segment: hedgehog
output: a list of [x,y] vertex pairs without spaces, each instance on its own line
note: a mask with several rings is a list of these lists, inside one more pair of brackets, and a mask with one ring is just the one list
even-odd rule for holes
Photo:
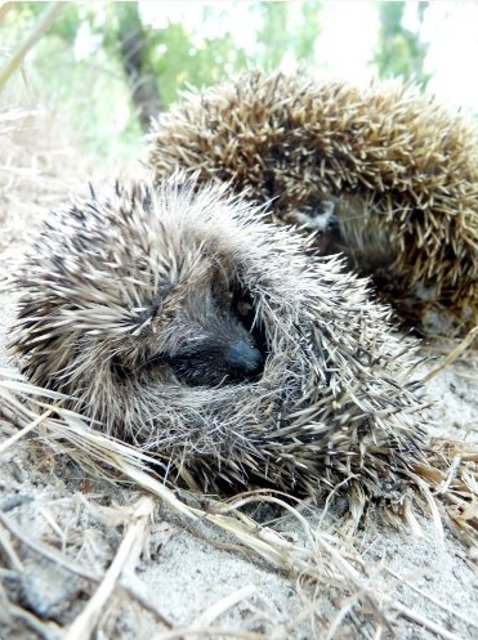
[[180,172],[155,183],[146,180],[94,189],[72,206],[49,214],[11,280],[19,302],[9,345],[31,383],[65,394],[67,408],[81,413],[92,425],[155,456],[169,483],[224,495],[250,487],[272,488],[318,499],[338,487],[348,496],[365,496],[383,503],[404,500],[414,465],[423,459],[427,408],[420,381],[413,375],[415,338],[407,345],[391,324],[389,307],[373,299],[367,280],[349,272],[338,256],[308,256],[305,238],[267,223],[268,211],[231,192],[227,184],[202,184]]
[[439,104],[436,98],[400,82],[374,82],[361,88],[340,81],[320,81],[303,72],[291,75],[248,71],[233,81],[189,94],[157,119],[148,138],[148,162],[158,180],[180,167],[188,173],[199,173],[200,181],[230,182],[231,188],[258,203],[269,203],[270,222],[295,225],[300,232],[316,232],[315,250],[324,253],[343,252],[351,269],[373,278],[376,292],[395,307],[399,319],[426,335],[460,335],[478,322],[478,139],[476,130],[464,117]]

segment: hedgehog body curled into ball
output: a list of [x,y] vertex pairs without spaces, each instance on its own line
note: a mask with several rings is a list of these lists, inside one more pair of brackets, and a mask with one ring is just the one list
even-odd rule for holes
[[262,222],[259,209],[237,196],[226,195],[226,185],[202,186],[176,175],[154,188],[144,183],[120,186],[100,196],[94,193],[71,208],[50,215],[13,281],[19,292],[18,315],[10,343],[31,382],[69,395],[69,407],[98,422],[109,432],[163,459],[188,486],[211,490],[236,489],[258,484],[318,496],[340,483],[358,485],[368,495],[381,496],[403,490],[408,469],[421,457],[424,411],[418,384],[410,381],[409,369],[413,358],[389,326],[389,308],[371,301],[366,281],[344,271],[338,257],[306,257],[302,238]]
[[304,74],[290,75],[247,72],[236,80],[185,96],[176,106],[160,116],[149,138],[149,162],[159,180],[180,167],[191,173],[199,172],[200,180],[230,181],[234,190],[260,203],[270,202],[269,213],[274,222],[299,224],[307,230],[319,230],[317,248],[330,253],[343,250],[353,268],[364,274],[373,276],[377,291],[397,308],[401,316],[425,333],[458,333],[478,323],[478,137],[476,129],[428,95],[420,95],[418,89],[395,82],[377,83],[361,88],[335,81],[316,81]]

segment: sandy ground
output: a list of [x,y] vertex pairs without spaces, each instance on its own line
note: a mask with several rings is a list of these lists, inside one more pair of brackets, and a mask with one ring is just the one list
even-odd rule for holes
[[[121,577],[100,608],[92,637],[99,638],[260,638],[288,639],[337,638],[431,638],[470,639],[478,637],[478,558],[475,550],[466,547],[445,525],[444,538],[440,538],[430,516],[416,515],[424,534],[421,538],[403,524],[398,529],[372,519],[352,537],[332,513],[320,519],[321,509],[300,507],[307,527],[294,516],[272,506],[247,512],[297,546],[307,549],[306,562],[315,562],[323,577],[313,581],[297,563],[287,571],[238,544],[237,536],[203,520],[188,520],[157,497],[147,507],[153,516],[127,555]],[[141,508],[144,495],[133,482],[115,483],[87,472],[65,453],[56,455],[41,432],[33,431],[0,454],[0,640],[36,638],[89,638],[86,611],[101,579],[127,538],[133,510]],[[97,171],[74,157],[64,141],[42,136],[42,147],[33,154],[22,142],[26,136],[9,134],[3,138],[11,154],[0,191],[0,276],[8,273],[32,232],[37,214],[69,199],[68,193]],[[431,433],[478,442],[478,394],[476,388],[478,357],[469,351],[428,384],[431,398],[435,401]],[[0,293],[0,366],[13,364],[6,352],[6,331],[14,312],[14,299],[4,289]],[[438,357],[452,348],[449,344],[424,345],[424,353]],[[5,420],[0,427],[0,444],[18,428]],[[321,541],[331,545],[341,557],[331,565]],[[27,125],[39,135],[43,122],[29,119]],[[351,577],[339,559],[349,559],[355,572]]]

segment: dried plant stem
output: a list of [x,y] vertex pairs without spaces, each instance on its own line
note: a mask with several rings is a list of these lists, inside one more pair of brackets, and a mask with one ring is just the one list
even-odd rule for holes
[[443,627],[426,618],[420,614],[412,610],[397,603],[393,603],[392,606],[395,611],[402,617],[415,622],[445,640],[463,640],[462,637],[448,631]]
[[20,574],[23,572],[23,566],[14,548],[12,547],[10,539],[5,527],[0,526],[0,549],[2,549],[5,556],[8,560],[10,567],[14,569],[14,571]]
[[253,585],[249,585],[247,586],[235,591],[221,599],[201,614],[191,626],[194,628],[207,627],[222,614],[229,609],[235,606],[240,602],[252,596],[258,589]]
[[47,7],[25,41],[21,44],[9,60],[0,70],[0,91],[5,84],[21,64],[26,54],[41,38],[57,17],[62,9],[62,3],[56,2]]
[[478,629],[478,621],[474,620],[467,616],[465,616],[426,592],[415,585],[411,582],[403,578],[394,571],[387,568],[386,572],[392,576],[402,584],[406,584],[406,586],[417,593],[422,597],[427,599],[441,609],[456,617],[466,624],[475,628]]
[[[9,530],[14,537],[33,550],[39,555],[87,580],[96,583],[100,583],[101,577],[81,565],[71,558],[66,556],[56,549],[44,543],[29,537],[19,526],[15,524],[0,511],[0,523],[4,528]],[[139,603],[144,608],[154,615],[154,617],[168,628],[172,627],[171,623],[157,608],[151,600],[146,591],[144,584],[134,575],[129,572],[127,576],[121,576],[120,586],[128,595]],[[22,567],[18,565],[17,572],[21,573]]]
[[9,612],[22,621],[35,632],[41,636],[45,640],[60,640],[60,635],[58,631],[51,629],[37,617],[30,612],[16,605],[9,603]]
[[65,640],[85,640],[91,636],[108,600],[111,596],[119,580],[121,574],[126,565],[132,561],[131,554],[137,561],[148,523],[152,516],[154,505],[153,499],[143,496],[138,502],[133,519],[113,561],[96,591],[82,612],[73,622],[65,636]]
[[[381,597],[360,558],[352,557],[328,542],[326,536],[312,528],[305,518],[291,505],[268,493],[253,496],[241,495],[226,504],[210,499],[199,507],[187,501],[187,496],[170,489],[157,479],[145,465],[154,463],[146,455],[126,444],[87,427],[79,416],[57,406],[57,417],[46,416],[37,426],[39,437],[45,436],[49,447],[58,452],[66,452],[89,471],[115,478],[120,474],[134,482],[136,486],[159,498],[164,505],[196,526],[206,523],[235,538],[239,547],[252,552],[272,565],[293,575],[306,577],[313,585],[334,584],[350,595],[329,630],[333,633],[341,626],[345,617],[353,619],[355,608],[363,606],[372,613],[377,633],[394,631],[398,617],[411,620],[447,640],[456,640],[456,636],[395,600]],[[144,498],[150,506],[141,512],[139,500],[136,520],[132,523],[105,577],[83,612],[68,630],[66,640],[89,637],[116,586],[125,587],[126,578],[130,588],[129,593],[143,604],[132,579],[136,578],[134,572],[147,523],[146,513],[152,513],[153,498]],[[436,496],[431,495],[433,490],[440,490],[448,479],[446,494],[440,496],[441,502],[462,502],[475,494],[473,477],[467,478],[466,459],[472,464],[477,455],[466,445],[452,447],[444,445],[434,445],[430,462],[411,474],[427,501],[435,519],[439,519]],[[174,629],[169,622],[158,618],[169,630],[159,635],[158,640],[186,637],[204,637],[217,635],[264,640],[264,636],[245,632],[226,632],[210,625],[226,610],[250,594],[248,590],[240,590],[222,599],[186,628]],[[292,543],[274,529],[260,525],[238,509],[246,504],[259,498],[263,501],[281,505],[290,512],[302,526],[305,543]],[[48,407],[38,400],[32,410],[26,405],[15,406],[17,421],[21,427],[39,418],[37,412]],[[16,535],[4,515],[0,513],[0,522]]]
[[82,577],[89,580],[98,582],[98,576],[77,563],[72,559],[66,557],[56,549],[49,546],[28,536],[26,532],[8,518],[0,511],[0,524],[11,532],[10,533],[22,543],[30,548],[40,555],[46,558],[52,562],[70,570]]
[[204,627],[200,628],[187,627],[185,628],[176,629],[154,636],[152,640],[181,640],[187,637],[195,637],[201,640],[215,636],[222,638],[236,638],[240,640],[272,640],[272,638],[261,633],[225,629],[218,627]]
[[2,454],[9,448],[27,434],[33,430],[39,425],[48,417],[53,413],[54,409],[52,408],[45,412],[12,436],[3,442],[0,446],[0,455]]
[[474,326],[463,339],[442,361],[436,368],[431,371],[424,377],[422,382],[426,383],[439,374],[459,358],[462,354],[473,342],[478,333],[478,326]]

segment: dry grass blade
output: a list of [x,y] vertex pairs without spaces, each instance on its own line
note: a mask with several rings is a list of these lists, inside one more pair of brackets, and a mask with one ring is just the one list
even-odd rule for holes
[[[15,405],[6,407],[15,412],[17,422],[23,428],[36,420],[36,431],[54,451],[66,453],[78,464],[96,475],[101,474],[117,482],[119,474],[131,480],[139,487],[158,497],[175,513],[179,514],[193,524],[207,523],[234,538],[245,549],[268,561],[271,565],[295,576],[308,577],[310,585],[335,585],[350,598],[333,624],[333,633],[342,624],[345,618],[354,619],[356,609],[371,612],[376,628],[393,632],[397,615],[412,620],[448,640],[456,637],[435,623],[390,598],[382,598],[359,555],[348,555],[319,531],[315,530],[303,515],[289,503],[270,494],[258,493],[253,498],[241,496],[227,503],[208,500],[205,508],[188,505],[186,492],[179,496],[156,478],[146,466],[156,462],[139,451],[90,428],[83,422],[81,416],[57,407],[57,419],[46,415],[40,423],[37,412],[46,406],[39,400],[28,405],[15,399]],[[478,458],[468,450],[447,450],[444,444],[434,446],[435,453],[428,466],[415,470],[417,481],[434,505],[445,496],[449,503],[448,511],[457,502],[469,500],[478,492],[470,471]],[[83,613],[70,629],[68,638],[88,637],[96,623],[98,615],[125,569],[126,557],[141,536],[133,524],[131,536],[127,535],[117,556],[100,588]],[[238,509],[252,500],[277,504],[289,511],[300,524],[304,535],[305,543],[294,543],[272,528],[260,525]],[[247,595],[241,590],[219,602],[189,627],[167,631],[157,638],[204,637],[217,635],[264,640],[264,635],[244,632],[229,632],[211,627],[210,623],[221,613]],[[458,454],[468,465],[466,472],[455,462],[451,479],[445,461],[456,460]],[[8,401],[14,396],[4,387],[2,396]],[[438,494],[446,484],[444,495],[432,496],[431,488]],[[137,526],[144,532],[146,517],[143,512],[142,524]],[[33,399],[36,391],[33,387],[29,390]],[[25,385],[19,395],[25,395],[27,389]]]
[[261,633],[223,629],[219,627],[199,627],[195,628],[189,627],[173,630],[154,636],[152,640],[181,640],[184,638],[198,638],[205,640],[215,638],[235,638],[238,640],[272,640],[272,638]]
[[[16,552],[11,543],[10,537],[7,533],[4,527],[0,526],[0,548],[7,560],[9,566],[15,571],[20,574],[23,570],[23,566]],[[2,521],[2,515],[0,511],[0,524]]]
[[467,334],[454,349],[452,349],[449,353],[436,368],[431,371],[422,379],[425,384],[438,375],[460,357],[464,352],[473,342],[478,333],[478,325],[470,330]]
[[240,602],[252,596],[257,590],[254,585],[248,585],[228,595],[210,607],[199,616],[191,626],[194,628],[208,627],[222,614],[229,609],[235,606]]
[[0,446],[0,455],[4,453],[5,451],[30,432],[37,428],[44,420],[52,414],[53,409],[49,409],[22,429],[12,436],[3,442]]
[[[347,591],[361,593],[356,598],[357,603],[364,602],[381,624],[391,628],[390,624],[378,603],[372,586],[368,587],[360,574],[345,557],[346,556],[329,544],[317,533],[313,534],[315,545],[308,548],[291,543],[271,529],[261,527],[258,523],[238,511],[229,517],[219,513],[211,513],[182,504],[181,515],[188,515],[190,519],[206,521],[223,531],[235,537],[244,548],[252,551],[275,566],[294,575],[307,575],[316,583],[333,583]],[[171,499],[173,493],[148,474],[132,465],[122,465],[123,472],[140,486],[163,498],[167,504],[174,509],[180,502],[176,499]],[[199,635],[220,634],[209,627],[196,627],[165,633],[164,638],[173,638],[185,635]],[[259,634],[244,634],[231,631],[231,637],[246,638],[265,638]],[[294,512],[290,505],[282,504]],[[222,503],[217,503],[218,510],[222,507]],[[263,501],[267,501],[267,496],[262,496]],[[301,515],[295,512],[301,520]]]
[[46,8],[39,20],[25,41],[20,45],[11,58],[0,70],[0,90],[20,65],[28,51],[38,42],[57,17],[62,9],[61,3],[55,2]]
[[425,483],[434,493],[433,499],[436,504],[443,505],[451,525],[457,536],[463,540],[471,547],[478,549],[478,446],[443,438],[433,440],[431,444],[431,452],[426,463],[416,465],[414,470],[419,484]]
[[430,631],[445,640],[462,640],[461,636],[450,632],[442,626],[435,623],[424,616],[406,607],[394,604],[393,607],[401,616],[409,620],[417,623],[422,627]]
[[131,563],[133,559],[138,559],[148,522],[152,516],[154,504],[150,497],[143,497],[138,502],[133,516],[133,520],[115,557],[98,588],[82,612],[71,625],[65,636],[65,640],[85,640],[90,637],[94,630],[108,600],[112,594],[127,563]]
[[[89,570],[79,563],[52,547],[31,537],[17,525],[0,512],[0,524],[9,531],[12,536],[34,551],[40,556],[47,558],[53,563],[63,567],[69,571],[94,583],[100,583],[101,577]],[[145,591],[144,586],[134,574],[123,572],[120,585],[124,591],[144,608],[153,614],[156,619],[168,629],[173,626],[158,609]],[[5,537],[1,533],[0,542],[10,561],[10,565],[19,573],[24,569],[9,541],[5,541]]]
[[452,615],[456,616],[466,624],[478,630],[478,620],[474,620],[455,611],[450,607],[424,591],[409,581],[404,579],[395,572],[389,569],[385,570],[401,583],[406,584],[406,586],[431,602],[441,609],[447,611]]
[[[81,421],[81,417],[68,411],[57,409],[61,419],[47,418],[36,428],[47,436],[47,444],[59,451],[63,450],[81,465],[84,461],[83,453],[88,452],[90,471],[93,461],[105,474],[105,469],[121,473],[139,486],[162,499],[168,506],[191,522],[205,521],[232,536],[244,547],[281,569],[296,575],[307,575],[316,583],[327,579],[349,590],[364,593],[364,601],[371,606],[383,623],[383,617],[371,591],[362,580],[360,574],[344,556],[325,540],[320,533],[309,530],[309,539],[314,542],[307,547],[291,543],[276,531],[262,526],[247,516],[234,510],[231,516],[220,512],[221,508],[231,512],[231,504],[215,503],[216,513],[190,506],[178,499],[172,491],[143,469],[146,457],[136,450],[90,429]],[[23,412],[16,417],[19,422],[35,420],[35,411],[23,405]],[[279,502],[293,513],[307,530],[307,523],[299,513],[284,502],[263,495],[264,500]]]
[[[135,482],[140,487],[159,497],[171,508],[191,521],[207,521],[223,531],[232,535],[247,548],[274,565],[286,570],[304,573],[317,579],[322,576],[323,567],[316,567],[313,550],[292,544],[272,529],[261,527],[253,520],[238,512],[233,515],[225,515],[221,513],[222,503],[210,503],[216,506],[217,512],[206,511],[197,507],[191,507],[177,498],[175,493],[142,468],[145,459],[135,449],[92,430],[87,429],[78,417],[73,418],[73,413],[59,411],[66,421],[46,420],[43,424],[53,435],[60,436],[76,446],[76,450],[85,450],[103,469],[107,466],[119,472]],[[335,550],[323,541],[326,556],[335,554],[341,570],[346,570],[347,564]],[[356,571],[351,566],[348,570],[349,577],[358,579]],[[299,519],[303,520],[302,516],[283,501],[283,506],[294,511]],[[75,450],[68,450],[70,455],[75,455]],[[263,496],[264,500],[272,501],[268,496]],[[231,511],[231,506],[227,505],[227,510]],[[77,459],[81,464],[83,458]]]

